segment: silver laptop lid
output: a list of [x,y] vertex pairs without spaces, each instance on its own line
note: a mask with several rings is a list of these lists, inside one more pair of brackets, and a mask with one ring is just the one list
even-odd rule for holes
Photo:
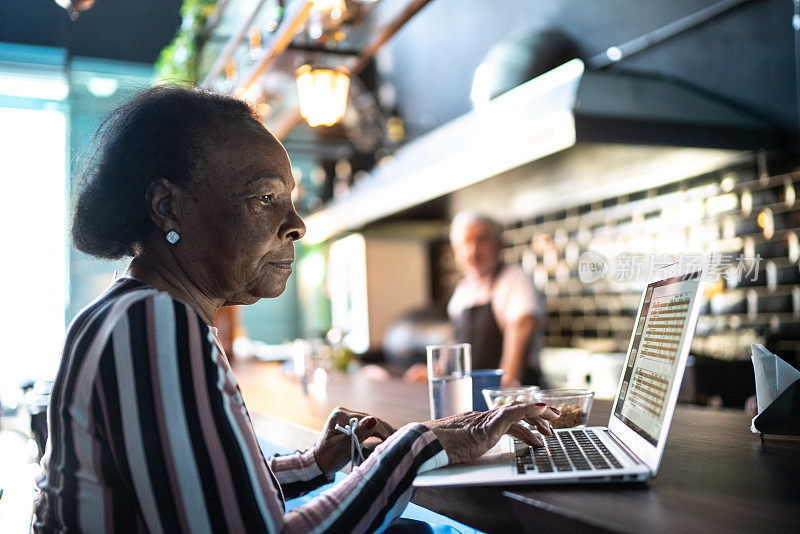
[[635,453],[648,467],[653,475],[657,472],[672,418],[700,308],[702,285],[702,270],[678,275],[679,265],[663,273],[664,278],[649,283],[643,293],[620,382],[609,422],[609,429]]

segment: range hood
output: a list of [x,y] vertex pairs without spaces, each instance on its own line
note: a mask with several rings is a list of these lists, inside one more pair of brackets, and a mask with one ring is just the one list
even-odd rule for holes
[[[780,146],[780,134],[770,123],[706,94],[672,81],[615,72],[586,70],[582,61],[575,59],[517,87],[464,115],[404,145],[389,159],[375,167],[367,178],[354,185],[347,197],[333,201],[307,218],[306,241],[316,243],[527,164],[531,165],[554,154],[589,146],[598,166],[581,165],[582,172],[591,176],[590,183],[596,183],[608,193],[611,179],[616,183],[639,181],[645,176],[648,187],[715,170],[743,158],[743,152]],[[619,145],[629,145],[638,155],[627,169],[626,158],[619,156]],[[601,161],[603,144],[615,147],[613,168]],[[577,176],[576,182],[588,182]]]

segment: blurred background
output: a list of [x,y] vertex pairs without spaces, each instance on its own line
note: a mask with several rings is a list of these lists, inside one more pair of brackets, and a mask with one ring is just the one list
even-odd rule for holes
[[[68,246],[70,193],[93,152],[93,134],[108,111],[138,91],[159,81],[187,81],[249,100],[289,151],[297,184],[296,203],[309,228],[285,294],[219,317],[234,361],[302,359],[310,351],[332,357],[339,368],[366,363],[386,364],[390,372],[420,359],[425,345],[450,336],[444,308],[459,278],[447,238],[449,220],[462,209],[479,209],[503,223],[504,261],[520,264],[546,298],[546,330],[542,369],[552,385],[591,386],[601,395],[613,395],[646,275],[652,267],[714,251],[720,259],[708,289],[681,395],[685,402],[741,409],[754,392],[750,343],[761,343],[796,367],[800,361],[800,218],[798,156],[797,30],[800,20],[787,0],[661,2],[610,0],[339,0],[230,0],[50,1],[4,0],[0,6],[0,162],[3,239],[2,293],[7,301],[1,313],[7,334],[0,362],[0,399],[4,427],[28,433],[30,414],[38,413],[34,382],[54,377],[66,324],[127,267],[125,262],[95,261]],[[600,276],[581,276],[588,263],[606,266]]]

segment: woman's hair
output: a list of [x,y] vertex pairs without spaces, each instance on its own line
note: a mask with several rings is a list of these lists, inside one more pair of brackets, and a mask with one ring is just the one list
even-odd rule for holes
[[84,252],[97,257],[111,259],[137,255],[150,229],[149,208],[147,204],[147,189],[154,180],[162,178],[182,186],[191,185],[195,166],[211,151],[213,137],[222,127],[239,124],[261,124],[249,105],[235,98],[194,88],[164,85],[146,90],[113,111],[103,122],[94,139],[98,145],[79,182],[73,216],[71,233],[74,246]]

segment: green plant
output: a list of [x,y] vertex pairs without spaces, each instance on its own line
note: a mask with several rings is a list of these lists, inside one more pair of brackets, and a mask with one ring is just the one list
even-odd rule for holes
[[199,60],[199,52],[202,45],[202,31],[208,18],[216,8],[217,0],[184,0],[181,10],[182,23],[173,41],[162,50],[155,64],[156,72],[158,79],[165,81],[179,82],[196,84],[199,80],[198,64]]

